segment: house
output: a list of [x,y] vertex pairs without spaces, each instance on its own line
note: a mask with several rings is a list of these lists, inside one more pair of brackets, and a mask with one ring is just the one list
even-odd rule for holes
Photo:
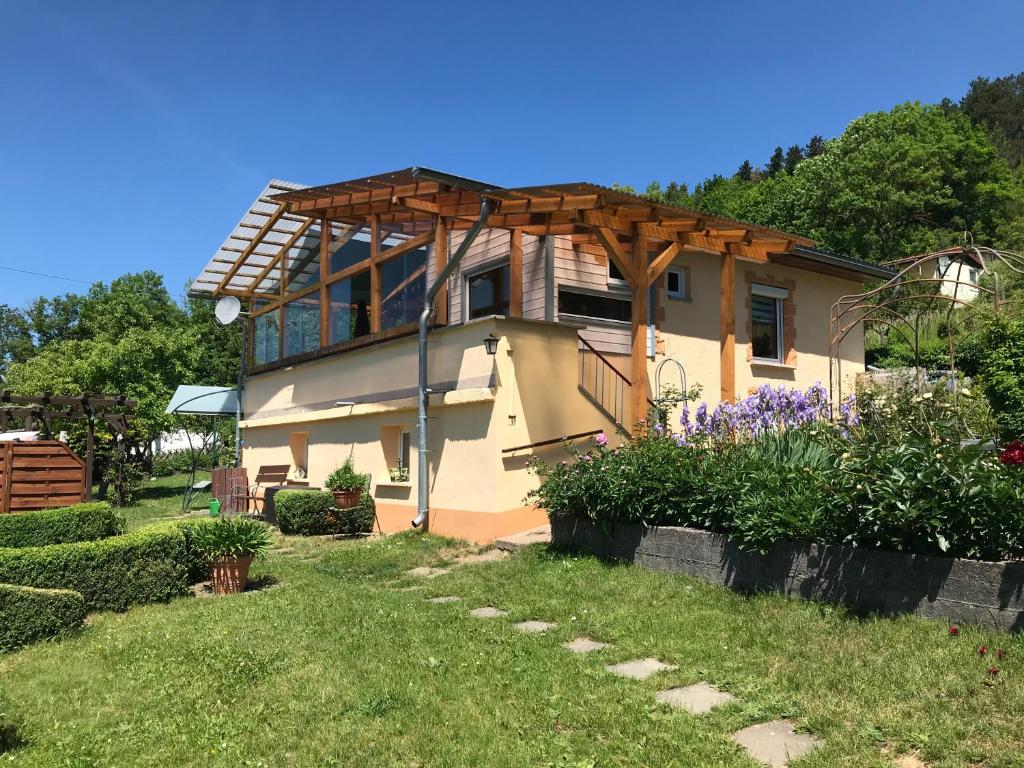
[[[707,400],[736,398],[765,382],[803,387],[831,378],[829,322],[831,304],[870,281],[892,276],[889,271],[819,250],[807,238],[671,206],[585,182],[508,189],[420,167],[317,187],[272,180],[191,287],[197,295],[237,297],[248,304],[248,360],[243,393],[244,464],[252,478],[260,465],[287,464],[315,485],[349,456],[371,479],[383,530],[406,529],[414,517],[434,531],[481,541],[542,523],[545,515],[523,500],[536,481],[527,468],[530,457],[562,458],[562,437],[586,442],[598,433],[622,434],[646,415],[656,388],[700,385]],[[844,377],[863,371],[863,339],[858,328],[839,345]]]
[[980,276],[986,267],[979,257],[973,253],[971,249],[958,247],[921,256],[913,256],[887,262],[884,265],[902,271],[906,279],[926,280],[938,285],[937,291],[940,295],[953,299],[956,306],[962,306],[975,300],[980,294]]

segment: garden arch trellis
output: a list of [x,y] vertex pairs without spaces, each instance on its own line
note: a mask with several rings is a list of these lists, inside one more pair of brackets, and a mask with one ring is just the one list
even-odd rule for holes
[[[949,370],[954,374],[957,346],[978,331],[980,324],[973,321],[990,310],[997,315],[1013,302],[1005,298],[999,272],[1006,269],[1024,277],[1024,257],[1016,253],[975,245],[969,232],[964,232],[957,246],[894,262],[900,269],[887,282],[861,293],[842,296],[831,307],[829,323],[829,387],[831,400],[838,403],[844,396],[840,345],[853,329],[871,323],[879,324],[901,335],[909,344],[914,354],[915,384],[920,391],[923,382],[920,376],[921,320],[938,309],[944,310]],[[979,271],[979,280],[977,284],[962,279],[964,262],[974,264]],[[977,291],[977,296],[969,300],[961,297],[962,293]],[[940,271],[924,272],[933,262],[940,265]],[[942,292],[943,285],[952,286],[952,296]],[[950,269],[957,268],[955,280],[950,280]],[[908,320],[908,310],[914,310],[914,321]],[[989,277],[990,284],[982,284],[981,277]],[[947,259],[945,268],[941,268],[943,258]]]

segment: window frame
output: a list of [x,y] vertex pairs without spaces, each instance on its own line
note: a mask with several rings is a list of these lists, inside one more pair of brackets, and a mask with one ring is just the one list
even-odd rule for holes
[[753,307],[751,304],[751,362],[756,364],[781,365],[785,363],[784,316],[784,304],[789,295],[789,289],[755,283],[751,287],[751,297],[756,296],[773,300],[775,304],[776,345],[776,357],[768,358],[755,355],[753,351]]
[[614,327],[631,328],[631,320],[621,320],[590,315],[585,315],[562,311],[558,308],[560,304],[560,296],[563,291],[569,293],[610,299],[631,306],[631,295],[620,292],[587,290],[573,285],[557,284],[555,294],[555,307],[557,316],[560,322],[563,318],[583,324],[607,324]]
[[502,276],[501,292],[502,297],[507,290],[509,296],[508,300],[502,299],[505,304],[505,315],[494,312],[476,317],[471,317],[470,306],[470,281],[491,272],[507,270],[511,271],[510,257],[501,257],[476,266],[462,273],[462,298],[461,303],[463,323],[489,316],[508,316],[511,303],[511,273],[507,280]]
[[[668,298],[676,300],[688,300],[691,298],[690,289],[690,276],[688,267],[671,267],[666,270],[665,287]],[[669,288],[671,275],[675,275],[679,278],[678,291],[673,291]]]
[[611,271],[614,265],[612,258],[606,258],[606,284],[612,288],[621,288],[630,289],[629,281],[624,278],[616,278],[611,275]]

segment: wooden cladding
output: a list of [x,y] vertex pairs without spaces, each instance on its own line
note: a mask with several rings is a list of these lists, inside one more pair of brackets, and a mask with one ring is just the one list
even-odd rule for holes
[[66,506],[83,502],[85,496],[86,471],[84,462],[63,443],[58,441],[30,441],[26,442],[0,442],[0,513],[19,512]]

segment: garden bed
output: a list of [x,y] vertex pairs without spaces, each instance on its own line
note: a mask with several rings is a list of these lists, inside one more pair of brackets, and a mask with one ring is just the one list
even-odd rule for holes
[[552,547],[593,554],[603,558],[628,561],[652,570],[682,573],[740,590],[769,591],[792,596],[844,604],[862,611],[893,615],[907,613],[1013,632],[1024,630],[1024,561],[989,562],[911,553],[876,551],[831,544],[776,543],[763,554],[741,549],[720,534],[684,527],[617,524],[609,534],[589,520],[572,517],[552,517]]

